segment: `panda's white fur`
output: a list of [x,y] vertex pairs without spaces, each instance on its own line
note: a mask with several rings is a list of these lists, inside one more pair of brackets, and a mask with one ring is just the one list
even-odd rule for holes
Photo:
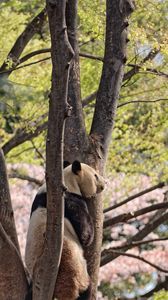
[[[74,300],[78,298],[80,293],[84,292],[89,287],[89,276],[87,272],[87,264],[84,256],[83,249],[75,232],[73,227],[68,219],[64,218],[64,235],[62,256],[55,289],[54,296],[61,300]],[[104,180],[94,169],[87,165],[79,162],[72,164],[64,169],[64,182],[69,192],[77,194],[89,198],[102,191],[104,187]],[[46,224],[46,208],[38,207],[32,214],[30,221],[27,237],[25,256],[25,262],[31,276],[33,276],[33,268],[38,257],[42,254]],[[46,192],[46,187],[44,184],[39,191],[39,193]]]

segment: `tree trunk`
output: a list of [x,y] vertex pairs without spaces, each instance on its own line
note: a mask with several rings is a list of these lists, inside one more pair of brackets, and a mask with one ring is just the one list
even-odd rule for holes
[[64,209],[63,192],[64,192],[62,172],[63,150],[64,123],[65,119],[70,113],[70,108],[67,103],[67,89],[70,64],[73,57],[73,51],[69,43],[67,35],[65,19],[65,14],[66,0],[62,1],[47,0],[47,10],[51,36],[51,52],[53,69],[52,70],[52,85],[49,106],[49,110],[48,129],[46,151],[46,172],[47,194],[47,221],[46,234],[43,254],[37,262],[35,268],[33,286],[33,300],[52,300],[58,271],[62,249],[63,237]]
[[14,300],[23,300],[27,291],[28,284],[23,264],[21,259],[19,247],[15,225],[14,221],[13,212],[10,195],[7,175],[4,157],[2,152],[0,149],[0,299],[7,300],[11,299]]
[[[127,18],[134,8],[132,0],[106,0],[106,27],[105,50],[102,74],[100,83],[97,95],[94,115],[90,133],[92,149],[91,153],[88,156],[88,160],[90,159],[92,165],[99,169],[102,174],[103,172],[108,151],[112,131],[114,124],[114,120],[119,94],[124,73],[124,64],[126,61],[126,54],[127,32],[128,22]],[[99,267],[100,263],[100,258],[102,239],[103,217],[103,212],[102,197],[98,197],[95,201],[89,201],[89,210],[94,219],[95,229],[95,238],[87,254],[87,259],[90,273],[93,284],[93,292],[92,299],[96,299]]]
[[83,154],[86,150],[88,145],[88,139],[86,133],[83,113],[81,100],[80,79],[79,54],[78,44],[77,37],[77,0],[67,0],[66,15],[66,21],[69,41],[73,49],[75,54],[71,70],[70,71],[69,81],[68,88],[68,101],[72,108],[72,114],[71,118],[67,119],[65,127],[65,139],[64,144],[65,142],[64,153],[64,159],[73,162],[74,158],[84,162],[84,158]]

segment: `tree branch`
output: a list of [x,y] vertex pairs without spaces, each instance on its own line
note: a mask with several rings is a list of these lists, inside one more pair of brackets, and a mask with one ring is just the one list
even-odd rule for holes
[[[154,230],[161,224],[162,224],[167,221],[168,217],[168,212],[166,212],[166,213],[161,216],[160,216],[153,221],[149,222],[136,234],[126,242],[126,245],[124,251],[126,251],[132,247],[131,245],[133,242],[140,241],[150,233]],[[101,266],[102,266],[108,263],[118,257],[118,253],[117,255],[115,252],[104,255],[102,252]]]
[[149,100],[134,100],[123,103],[122,103],[117,106],[118,108],[129,104],[140,103],[154,103],[162,101],[167,101],[168,99],[168,98],[159,98],[161,99]]
[[119,246],[110,247],[112,248],[110,249],[117,250],[122,249],[128,246],[129,248],[138,247],[145,244],[156,242],[168,240],[167,236],[166,238],[151,239],[147,240],[140,241],[128,243],[124,243],[123,245]]
[[46,238],[44,244],[44,250],[42,256],[37,261],[33,275],[34,279],[33,286],[33,299],[38,300],[51,300],[53,297],[54,291],[61,255],[63,240],[64,209],[63,194],[62,162],[63,158],[63,141],[64,123],[65,117],[69,115],[70,111],[70,108],[67,103],[67,94],[69,70],[71,61],[73,57],[73,51],[69,43],[67,35],[65,17],[66,0],[59,1],[47,0],[47,9],[51,38],[52,73],[52,84],[49,108],[48,129],[46,151],[46,173],[47,195],[47,215]]
[[39,135],[40,133],[46,129],[47,129],[47,125],[48,123],[47,121],[42,124],[38,125],[35,128],[35,122],[33,122],[33,126],[31,126],[31,123],[29,124],[30,126],[28,126],[25,128],[18,129],[15,134],[8,142],[4,144],[2,148],[4,152],[5,155],[9,153],[12,149],[20,145],[26,141],[30,140],[35,137]]
[[31,176],[19,174],[16,170],[11,170],[13,171],[9,174],[9,178],[15,178],[28,181],[29,182],[34,183],[39,186],[41,186],[44,182],[35,178],[31,177]]
[[162,182],[158,183],[158,184],[144,190],[138,193],[131,196],[130,196],[124,200],[119,203],[113,205],[105,209],[104,208],[104,213],[108,212],[127,203],[132,200],[139,197],[152,191],[156,189],[164,187],[166,184],[165,182]]
[[[162,76],[163,77],[168,78],[168,74],[165,73],[161,71],[159,71],[153,68],[145,68],[145,72],[146,71],[150,73],[154,74],[158,76]],[[128,64],[128,66],[135,68],[133,69],[139,69],[137,68],[142,69],[143,69],[143,66],[141,65]]]
[[46,18],[46,9],[43,9],[27,26],[25,29],[17,39],[9,53],[8,52],[7,58],[4,62],[0,68],[0,73],[4,71],[7,71],[6,77],[7,76],[8,77],[12,71],[11,69],[8,70],[8,61],[12,61],[12,69],[16,67],[19,62],[19,58],[24,49],[30,40],[31,40],[35,33],[36,33],[40,30],[43,25]]
[[129,257],[134,258],[146,263],[147,264],[151,266],[161,272],[168,273],[168,270],[164,269],[159,266],[154,264],[155,263],[150,262],[144,258],[140,256],[129,253],[121,252],[122,251],[117,251],[110,249],[110,252],[109,250],[109,249],[103,251],[104,253],[104,255],[108,255],[111,252],[113,252],[113,253],[118,255],[119,257],[120,255]]
[[157,210],[165,208],[167,209],[168,207],[168,202],[162,202],[164,203],[160,203],[148,206],[144,208],[140,209],[136,211],[134,211],[127,213],[121,214],[117,216],[110,219],[104,221],[104,228],[117,224],[117,223],[126,222],[131,219],[135,218],[144,214],[151,212],[155,210]]

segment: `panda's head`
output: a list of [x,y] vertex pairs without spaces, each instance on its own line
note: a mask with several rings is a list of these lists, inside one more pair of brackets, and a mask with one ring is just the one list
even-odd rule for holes
[[69,192],[78,194],[83,196],[84,197],[89,198],[101,192],[104,188],[104,181],[103,177],[98,174],[94,169],[86,164],[80,162],[76,160],[71,165],[67,166],[64,170],[64,182]]

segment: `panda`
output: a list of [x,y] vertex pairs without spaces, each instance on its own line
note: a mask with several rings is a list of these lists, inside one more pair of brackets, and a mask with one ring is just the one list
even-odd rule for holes
[[[53,300],[55,297],[59,300],[74,300],[91,299],[91,284],[87,269],[87,263],[84,257],[84,251],[85,247],[89,246],[93,240],[94,234],[94,229],[92,219],[87,209],[86,199],[91,201],[92,197],[101,192],[104,188],[104,179],[91,167],[76,160],[72,164],[64,163],[64,182],[67,189],[64,199],[65,205],[64,228],[64,234],[62,255],[54,291]],[[30,220],[27,236],[25,255],[25,262],[31,277],[33,277],[33,269],[37,259],[42,253],[44,242],[44,238],[46,227],[47,210],[46,209],[47,202],[46,189],[45,183],[40,189],[35,198],[32,205]]]

